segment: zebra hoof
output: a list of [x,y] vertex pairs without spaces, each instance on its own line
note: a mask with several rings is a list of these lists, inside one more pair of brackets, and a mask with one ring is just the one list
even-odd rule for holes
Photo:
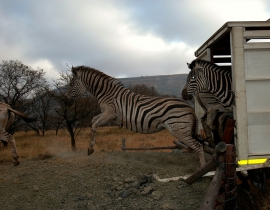
[[15,163],[14,161],[14,166],[18,166],[20,163],[20,161],[16,161]]
[[94,151],[94,149],[89,149],[88,147],[88,156],[92,154]]

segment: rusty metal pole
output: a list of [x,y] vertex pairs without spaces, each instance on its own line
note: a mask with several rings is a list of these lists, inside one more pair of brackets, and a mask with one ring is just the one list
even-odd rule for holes
[[226,146],[228,147],[227,148],[225,156],[226,156],[225,173],[225,180],[224,184],[225,190],[225,209],[228,210],[232,210],[237,209],[236,200],[237,192],[236,173],[236,157],[235,146],[231,144],[230,144]]

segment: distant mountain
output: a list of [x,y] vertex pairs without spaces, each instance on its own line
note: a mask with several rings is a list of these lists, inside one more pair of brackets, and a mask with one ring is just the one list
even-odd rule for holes
[[168,75],[148,76],[137,77],[125,78],[119,78],[119,79],[127,89],[130,85],[143,84],[144,84],[150,87],[152,86],[157,90],[159,94],[164,95],[173,95],[179,98],[181,98],[181,93],[182,89],[186,82],[187,74],[176,74],[172,75]]

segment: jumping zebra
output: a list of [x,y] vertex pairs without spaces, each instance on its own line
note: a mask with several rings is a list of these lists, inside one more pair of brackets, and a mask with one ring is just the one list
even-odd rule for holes
[[[226,70],[219,66],[213,63],[203,60],[196,59],[198,60],[193,60],[191,64],[188,64],[188,66],[191,70],[188,75],[186,83],[182,91],[182,98],[187,99],[191,96],[189,95],[193,95],[197,98],[198,102],[207,114],[206,124],[212,131],[217,129],[213,122],[215,119],[218,112],[222,112],[225,114],[219,118],[219,124],[223,124],[223,120],[228,117],[232,117],[232,105],[234,102],[234,94],[231,88],[232,83],[231,72]],[[222,137],[223,132],[223,128],[219,132]]]
[[195,151],[198,154],[202,167],[205,163],[203,145],[196,140],[197,118],[192,108],[187,103],[175,98],[171,98],[151,97],[137,94],[122,86],[120,81],[92,68],[84,66],[79,66],[77,67],[72,67],[72,71],[73,77],[70,83],[66,96],[67,105],[71,105],[73,103],[83,94],[87,91],[97,98],[99,105],[101,109],[101,113],[93,118],[92,123],[91,139],[88,150],[88,155],[94,152],[93,147],[95,144],[95,136],[97,128],[105,124],[110,121],[113,121],[117,124],[138,133],[147,134],[158,132],[166,128],[172,135]]
[[14,165],[16,166],[20,164],[15,141],[14,137],[6,131],[10,126],[13,122],[15,118],[15,114],[21,117],[27,123],[35,121],[36,119],[29,116],[23,113],[13,109],[7,104],[2,102],[0,102],[0,139],[3,143],[5,147],[9,142],[11,144],[12,154],[13,152]]

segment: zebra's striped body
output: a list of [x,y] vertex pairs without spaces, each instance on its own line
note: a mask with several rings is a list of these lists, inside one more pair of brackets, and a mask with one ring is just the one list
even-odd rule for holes
[[231,72],[226,70],[215,64],[204,60],[193,60],[191,64],[188,64],[188,66],[191,70],[188,75],[185,87],[187,88],[187,94],[197,95],[195,94],[204,90],[208,91],[215,96],[216,100],[224,107],[229,107],[233,104],[234,100],[234,95],[231,89],[232,83]]
[[232,113],[232,105],[234,102],[234,95],[231,89],[231,83],[232,79],[231,76],[231,72],[221,68],[215,64],[204,60],[195,60],[190,64],[187,65],[191,70],[189,74],[185,85],[182,91],[182,95],[185,100],[189,98],[191,94],[195,96],[198,102],[205,112],[204,120],[209,128],[213,131],[217,130],[217,126],[213,124],[218,112],[223,112],[224,114],[220,117],[219,122],[219,133],[221,138],[223,135],[223,127],[224,121],[227,117],[231,117]]
[[29,122],[31,122],[35,120],[35,119],[30,117],[25,114],[11,108],[8,104],[1,102],[0,103],[0,139],[4,144],[5,145],[10,142],[13,155],[14,163],[15,166],[20,164],[19,159],[18,161],[19,157],[17,151],[15,140],[13,136],[6,131],[10,126],[13,122],[15,118],[15,114],[21,117],[24,121]]
[[73,77],[66,97],[69,102],[75,102],[81,95],[87,91],[97,98],[99,104],[101,109],[101,114],[93,118],[92,123],[91,141],[89,147],[88,153],[91,154],[95,143],[95,134],[98,127],[105,124],[109,121],[113,121],[119,125],[139,133],[146,134],[158,132],[164,129],[168,129],[171,134],[198,153],[200,160],[202,166],[205,162],[203,147],[198,141],[194,139],[196,134],[197,120],[193,109],[186,103],[178,99],[172,98],[150,97],[134,93],[128,89],[124,88],[117,80],[97,70],[84,66],[72,67]]

